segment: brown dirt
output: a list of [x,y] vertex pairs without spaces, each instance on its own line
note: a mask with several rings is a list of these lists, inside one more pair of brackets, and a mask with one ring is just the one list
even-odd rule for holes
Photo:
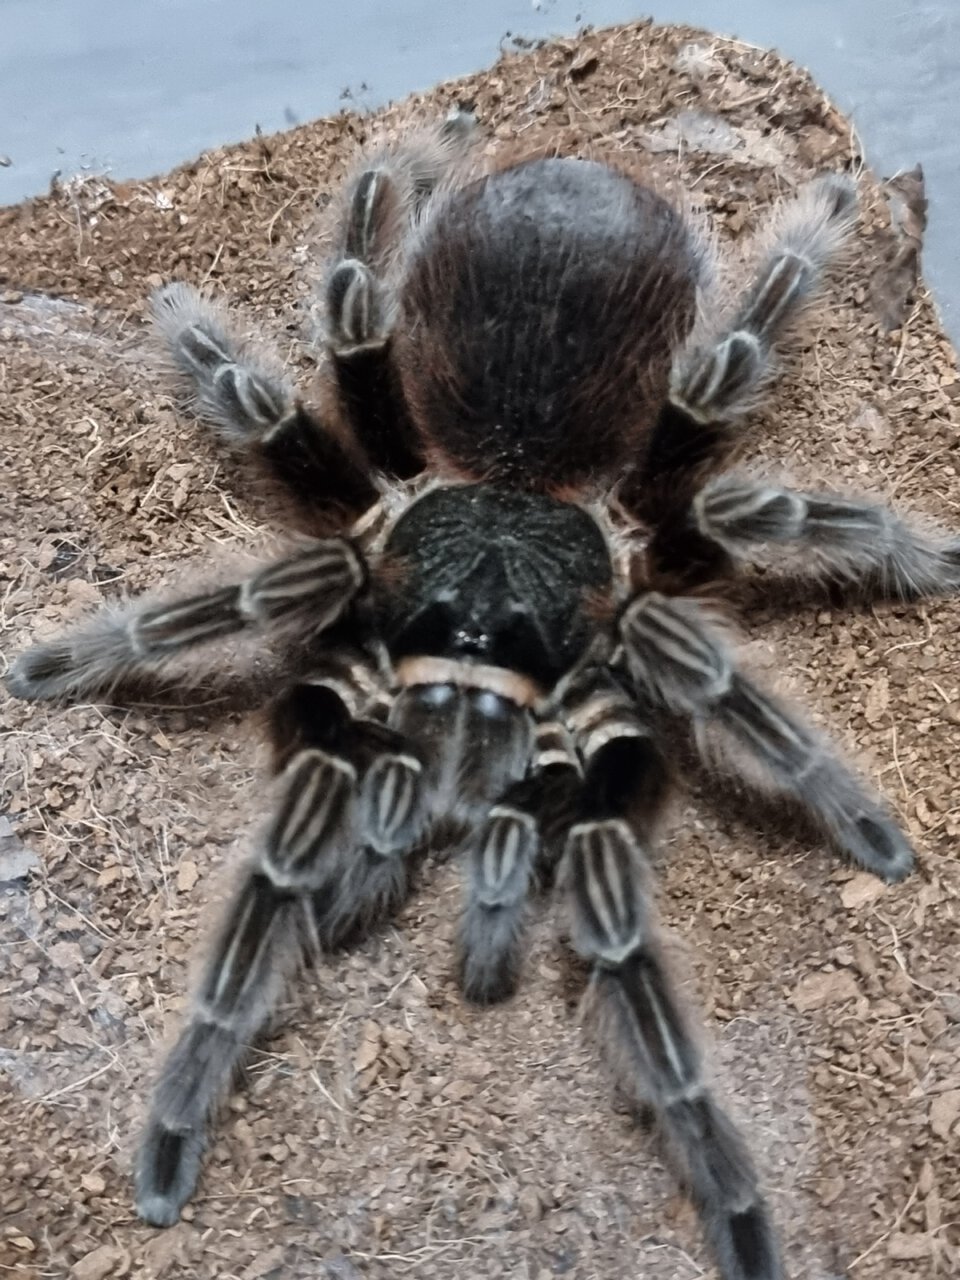
[[[45,709],[5,700],[0,884],[0,1272],[30,1277],[483,1277],[690,1280],[708,1270],[692,1212],[662,1168],[654,1143],[634,1126],[579,1032],[576,999],[550,914],[539,922],[521,995],[487,1014],[463,1006],[450,975],[457,888],[451,868],[440,869],[387,934],[311,973],[290,997],[279,1032],[254,1059],[249,1086],[232,1097],[197,1197],[175,1229],[157,1233],[131,1215],[129,1158],[162,1042],[177,1024],[196,938],[259,813],[257,746],[241,698],[183,707]],[[811,707],[889,796],[920,849],[920,872],[893,890],[839,865],[822,847],[753,826],[746,806],[729,815],[701,795],[682,801],[662,859],[663,907],[679,958],[702,1001],[720,1083],[747,1128],[782,1225],[794,1276],[919,1277],[959,1273],[960,1114],[956,737],[960,714],[960,607],[955,602],[845,610],[823,600],[788,611],[757,593],[746,634],[753,661]],[[168,277],[211,283],[248,305],[293,354],[315,215],[374,122],[348,114],[218,152],[150,183],[77,183],[0,215],[0,385],[4,475],[0,610],[6,654],[80,616],[104,597],[168,582],[181,562],[250,543],[270,519],[196,427],[176,420],[166,395],[138,360],[145,292]],[[504,57],[492,70],[381,114],[384,126],[473,97],[496,145],[513,138],[650,152],[691,185],[734,243],[773,199],[818,169],[857,161],[852,129],[805,75],[769,54],[683,29],[635,25]],[[892,251],[888,215],[867,173],[862,235],[808,341],[791,361],[774,405],[751,423],[756,455],[802,479],[883,495],[946,524],[959,525],[957,366],[922,287],[901,330],[882,334],[870,308],[872,276]]]

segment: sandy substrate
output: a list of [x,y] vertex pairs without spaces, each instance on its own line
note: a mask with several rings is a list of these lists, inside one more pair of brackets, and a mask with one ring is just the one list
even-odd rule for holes
[[[177,1027],[196,943],[261,813],[263,769],[249,684],[240,690],[130,708],[0,706],[0,1220],[0,1273],[23,1277],[418,1277],[690,1280],[710,1273],[693,1213],[578,1031],[581,976],[565,962],[555,909],[541,915],[521,994],[508,1006],[480,1013],[460,1001],[450,965],[459,889],[451,866],[432,874],[392,930],[305,976],[227,1110],[196,1198],[176,1228],[157,1233],[132,1216],[129,1160],[162,1044]],[[347,115],[218,152],[150,183],[72,183],[29,205],[0,211],[0,427],[3,443],[0,602],[5,656],[77,619],[106,597],[172,583],[182,565],[261,543],[273,529],[271,510],[200,428],[180,418],[143,355],[145,293],[169,277],[213,285],[243,303],[278,340],[307,387],[310,367],[299,341],[320,207],[371,130],[472,98],[495,148],[513,139],[640,152],[693,187],[727,242],[746,236],[765,207],[819,169],[857,165],[857,138],[807,77],[771,55],[687,30],[639,25],[504,57],[492,70],[367,120]],[[956,741],[960,719],[960,605],[842,607],[825,597],[791,603],[764,591],[762,578],[743,590],[745,647],[767,679],[808,705],[888,796],[920,851],[920,871],[893,890],[850,870],[812,841],[750,822],[750,805],[720,805],[699,780],[680,802],[662,852],[663,909],[679,964],[703,1009],[718,1082],[748,1133],[784,1232],[792,1277],[928,1277],[960,1269],[960,1070]],[[960,526],[960,390],[955,361],[921,286],[900,329],[882,333],[876,310],[895,240],[873,177],[864,173],[861,233],[821,312],[788,365],[775,403],[748,424],[753,456],[802,482],[872,493],[947,525]]]

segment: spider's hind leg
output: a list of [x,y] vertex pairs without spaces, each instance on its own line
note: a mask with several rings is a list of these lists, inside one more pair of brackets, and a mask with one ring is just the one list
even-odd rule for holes
[[396,291],[402,270],[405,241],[439,185],[451,178],[474,142],[476,121],[469,111],[457,109],[443,123],[372,155],[345,188],[335,255],[324,286],[324,340],[331,357],[344,411],[357,439],[377,468],[403,479],[421,470],[423,461],[391,355],[391,336],[400,311]]
[[228,442],[249,452],[309,516],[331,511],[346,522],[360,515],[376,501],[378,495],[363,457],[347,448],[329,427],[304,405],[283,372],[281,359],[260,341],[255,345],[241,335],[225,308],[186,284],[174,283],[159,289],[150,300],[154,324],[168,356],[172,370],[199,416],[209,421]]
[[709,334],[700,324],[672,362],[669,397],[654,428],[647,451],[624,486],[624,502],[656,527],[648,555],[653,573],[679,576],[687,586],[728,574],[730,564],[719,544],[705,537],[690,518],[690,502],[708,477],[722,465],[740,442],[735,420],[755,406],[772,374],[777,342],[819,289],[825,269],[843,246],[852,228],[857,206],[853,181],[839,174],[825,174],[806,186],[795,199],[777,207],[760,239],[764,248],[756,274],[725,325]]
[[671,378],[671,403],[699,424],[728,422],[751,410],[771,372],[770,362],[776,342],[820,285],[823,272],[841,248],[852,229],[856,210],[856,191],[853,181],[841,174],[824,174],[803,188],[796,198],[777,207],[761,237],[767,249],[754,279],[742,297],[729,324],[707,341],[698,341],[697,334],[675,362]]

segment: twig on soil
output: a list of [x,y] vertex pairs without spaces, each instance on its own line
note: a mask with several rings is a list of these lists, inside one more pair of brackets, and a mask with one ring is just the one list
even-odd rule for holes
[[274,245],[273,232],[275,224],[278,219],[294,202],[306,189],[302,187],[298,187],[294,192],[274,213],[269,220],[266,226],[266,237],[268,246]]
[[918,1193],[918,1185],[915,1184],[907,1200],[889,1228],[880,1236],[863,1252],[849,1264],[851,1270],[865,1259],[896,1231],[915,1201]]
[[110,1060],[96,1071],[87,1076],[37,1099],[37,1102],[48,1103],[59,1097],[75,1091],[115,1067],[118,1059],[116,1054],[112,1054]]

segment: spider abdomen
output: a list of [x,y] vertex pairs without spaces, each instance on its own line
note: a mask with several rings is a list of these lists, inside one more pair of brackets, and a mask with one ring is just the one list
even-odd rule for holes
[[396,355],[405,392],[426,447],[435,460],[480,479],[555,492],[609,480],[635,452],[665,395],[672,352],[691,327],[701,260],[695,236],[678,211],[650,189],[604,164],[574,159],[542,159],[494,172],[438,200],[415,244],[400,295],[404,319],[396,336]]

